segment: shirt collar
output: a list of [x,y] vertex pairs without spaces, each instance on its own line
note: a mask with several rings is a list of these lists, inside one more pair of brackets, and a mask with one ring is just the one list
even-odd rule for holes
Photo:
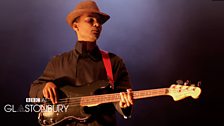
[[78,55],[81,55],[85,57],[85,56],[89,56],[91,59],[95,60],[99,60],[101,58],[101,54],[99,49],[96,43],[97,42],[91,42],[81,41],[77,41],[75,47],[75,49],[74,49],[77,54],[78,52]]

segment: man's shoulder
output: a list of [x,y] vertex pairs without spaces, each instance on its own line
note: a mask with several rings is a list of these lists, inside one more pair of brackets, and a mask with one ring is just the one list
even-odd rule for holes
[[109,55],[110,59],[114,59],[121,60],[122,58],[118,55],[112,52],[106,50],[100,49],[101,53],[105,54],[105,53]]
[[111,59],[112,58],[117,58],[121,59],[121,57],[119,55],[112,52],[108,52],[108,53]]
[[72,51],[66,51],[68,52],[63,52],[56,55],[52,57],[52,61],[62,61],[70,59],[73,55]]
[[123,62],[123,58],[117,54],[116,54],[112,52],[108,52],[110,58],[112,62]]

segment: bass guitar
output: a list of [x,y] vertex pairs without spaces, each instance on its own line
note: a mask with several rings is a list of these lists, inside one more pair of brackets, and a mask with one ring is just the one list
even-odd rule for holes
[[[38,113],[38,119],[40,124],[44,126],[53,126],[57,125],[62,124],[67,121],[74,121],[84,122],[90,118],[91,114],[87,112],[86,113],[86,108],[90,108],[101,104],[108,103],[119,102],[120,100],[120,94],[118,93],[113,93],[105,94],[105,89],[108,91],[110,85],[104,81],[99,81],[94,83],[87,85],[83,87],[77,87],[69,85],[65,85],[59,88],[61,92],[63,97],[59,98],[58,103],[54,106],[60,106],[61,104],[61,109],[59,109],[63,111],[53,111],[53,109],[50,110],[52,111],[42,111]],[[161,88],[155,89],[141,90],[133,91],[133,99],[140,99],[158,96],[163,96],[167,95],[172,97],[174,101],[182,100],[183,99],[187,97],[191,97],[195,99],[197,99],[201,93],[201,88],[194,85],[187,85],[173,84],[168,88]],[[51,103],[46,101],[42,106],[46,106]],[[67,107],[63,108],[62,105]]]

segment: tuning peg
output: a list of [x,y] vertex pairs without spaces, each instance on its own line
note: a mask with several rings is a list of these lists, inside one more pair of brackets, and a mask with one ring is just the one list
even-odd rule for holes
[[190,84],[190,81],[188,80],[184,82],[185,87],[186,86]]
[[198,81],[197,86],[200,87],[202,82],[200,81]]
[[183,83],[183,81],[181,80],[177,80],[176,83],[182,85]]

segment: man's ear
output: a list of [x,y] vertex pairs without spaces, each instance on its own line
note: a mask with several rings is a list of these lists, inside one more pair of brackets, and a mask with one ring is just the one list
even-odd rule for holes
[[72,26],[72,27],[74,31],[78,31],[79,29],[78,30],[78,26],[77,22],[74,22]]

